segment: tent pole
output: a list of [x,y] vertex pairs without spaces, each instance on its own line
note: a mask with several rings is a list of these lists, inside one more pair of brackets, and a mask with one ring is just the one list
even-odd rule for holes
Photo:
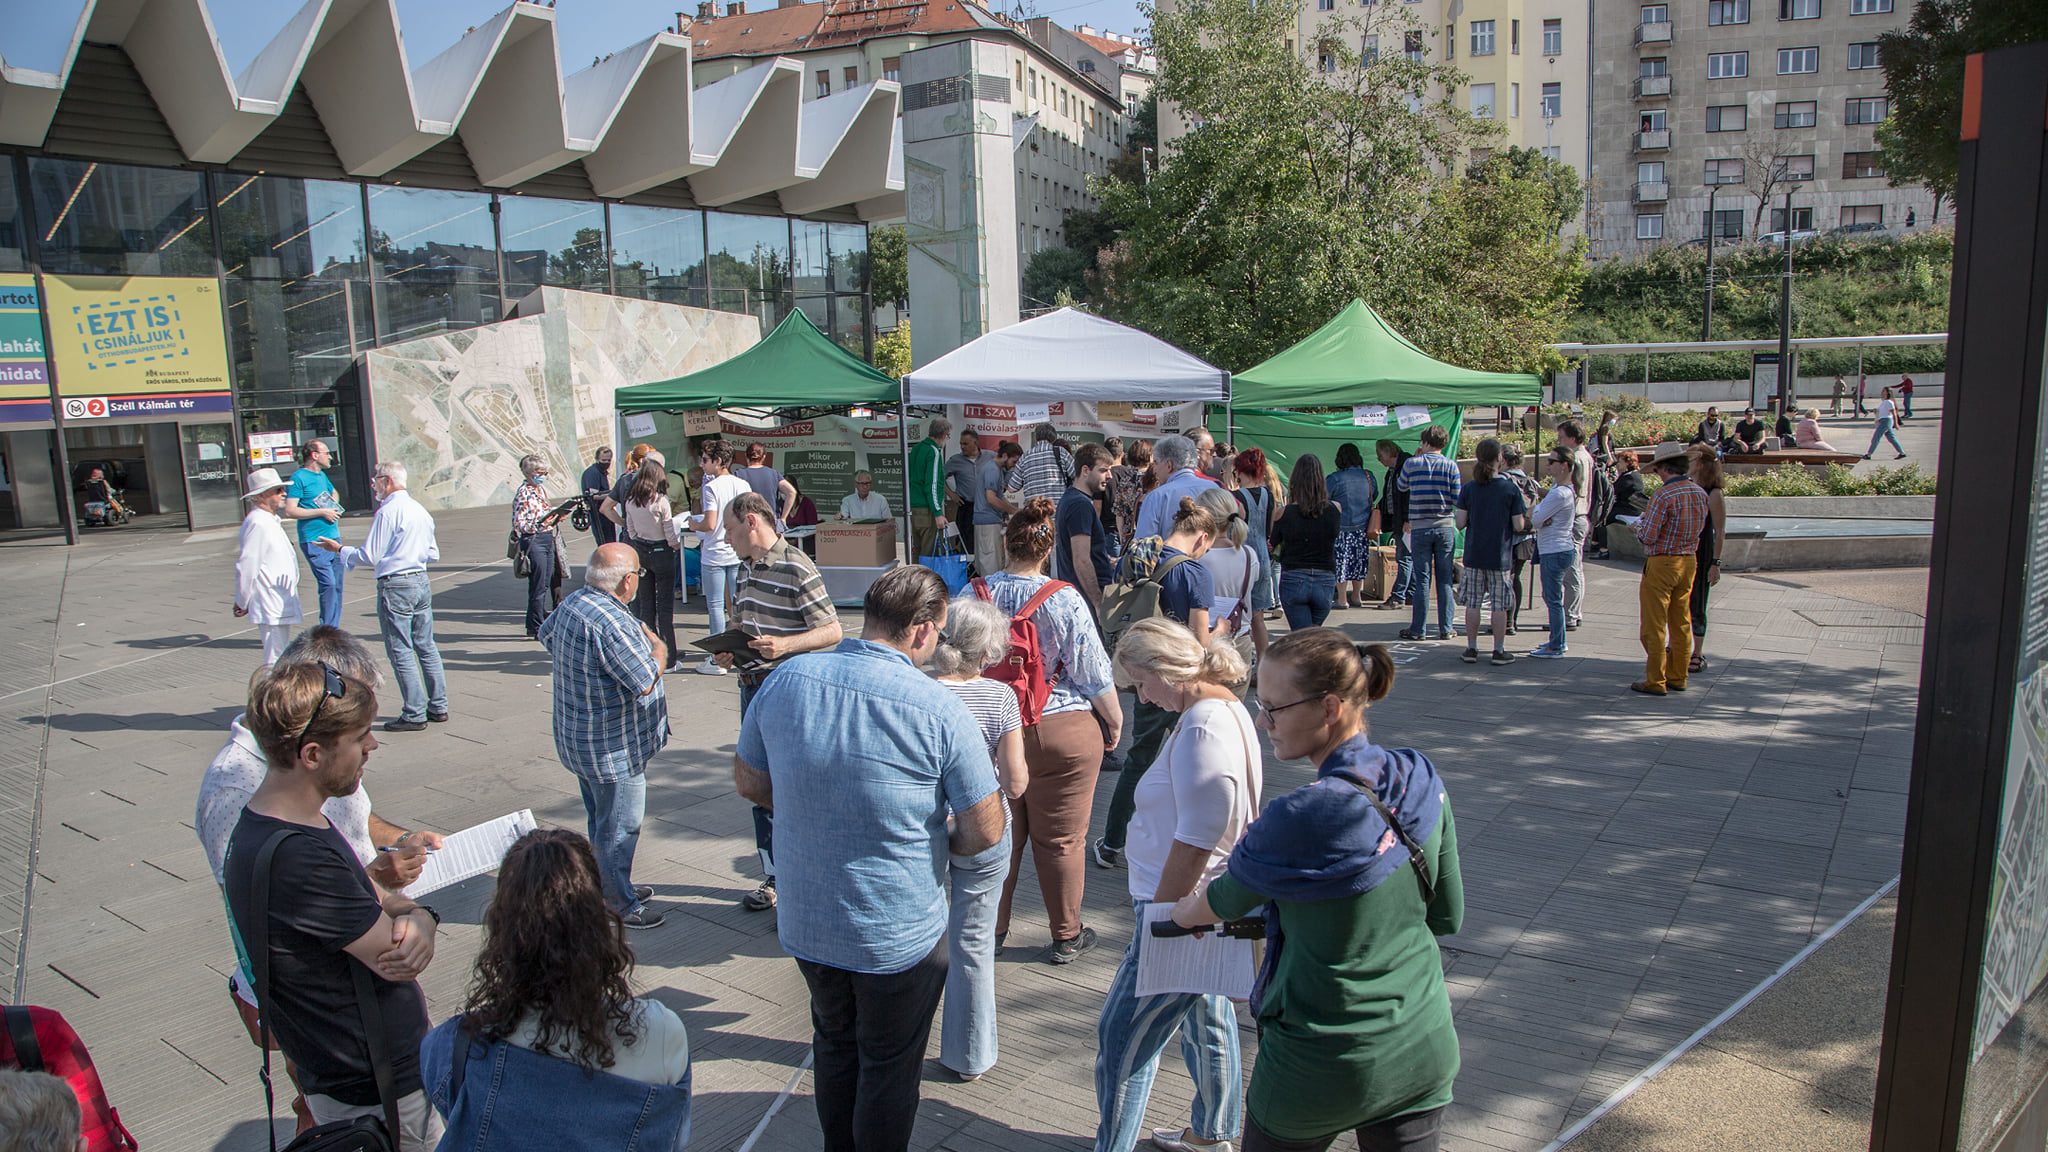
[[898,415],[900,448],[902,459],[903,505],[902,537],[910,563],[918,563],[913,531],[914,517],[910,502],[911,494],[911,480],[909,463],[910,443],[908,437],[907,386],[899,379]]

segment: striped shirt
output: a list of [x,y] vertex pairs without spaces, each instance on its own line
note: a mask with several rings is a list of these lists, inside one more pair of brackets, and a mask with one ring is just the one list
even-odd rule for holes
[[1653,496],[1635,531],[1646,556],[1675,555],[1692,555],[1697,552],[1708,511],[1707,493],[1690,479],[1682,477],[1664,483]]
[[1397,487],[1408,494],[1407,520],[1412,524],[1425,524],[1454,517],[1460,490],[1460,473],[1457,465],[1441,453],[1432,451],[1419,453],[1409,458],[1403,465],[1397,480]]
[[[1033,615],[1041,650],[1041,661],[1048,679],[1056,678],[1041,714],[1047,716],[1092,708],[1091,699],[1113,687],[1113,672],[1090,607],[1079,591],[1069,586],[1053,594]],[[986,579],[991,601],[1008,616],[1019,611],[1049,578],[1042,576],[1000,572]],[[971,585],[957,597],[963,599],[978,596]]]
[[[734,597],[736,625],[749,636],[781,636],[799,634],[837,621],[836,612],[821,576],[809,556],[779,539],[761,559],[741,563],[735,584]],[[766,668],[756,668],[753,674],[765,676]]]
[[1021,491],[1026,500],[1042,497],[1058,501],[1074,472],[1073,458],[1065,449],[1052,441],[1035,445],[1025,453],[1013,470],[1009,481],[1011,490]]
[[1004,736],[1021,728],[1021,710],[1015,690],[1007,685],[985,677],[978,676],[967,681],[939,680],[941,684],[961,700],[974,718],[985,740],[992,761],[996,758],[997,748]]
[[669,728],[661,666],[656,663],[649,640],[626,606],[611,594],[584,585],[569,594],[543,622],[538,637],[553,656],[553,730],[558,759],[575,774],[596,783],[614,783],[643,771],[648,759],[666,744]]

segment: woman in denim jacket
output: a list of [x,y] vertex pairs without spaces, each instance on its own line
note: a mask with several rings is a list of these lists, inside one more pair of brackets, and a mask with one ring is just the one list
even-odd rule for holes
[[684,1148],[689,1135],[691,1075],[687,1035],[679,1016],[658,1001],[631,995],[632,957],[618,916],[605,905],[590,842],[566,830],[545,829],[525,834],[507,853],[484,925],[485,938],[465,1012],[433,1028],[421,1045],[421,1072],[431,1101],[447,1122],[443,1151],[491,1152],[538,1148],[667,1151]]

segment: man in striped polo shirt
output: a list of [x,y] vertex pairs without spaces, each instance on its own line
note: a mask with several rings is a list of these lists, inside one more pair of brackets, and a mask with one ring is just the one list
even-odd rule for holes
[[[1443,454],[1449,438],[1444,428],[1433,424],[1421,430],[1419,450],[1403,464],[1395,485],[1408,496],[1408,515],[1400,530],[1408,536],[1412,558],[1411,597],[1411,628],[1398,634],[1402,640],[1444,639],[1451,633],[1452,554],[1456,532],[1456,513],[1460,489],[1460,473],[1457,465]],[[1437,594],[1437,627],[1432,635],[1425,627],[1432,585]]]
[[[808,556],[780,538],[774,511],[760,495],[750,492],[734,498],[725,513],[729,519],[728,540],[741,561],[734,589],[735,626],[754,638],[750,644],[765,662],[740,671],[740,709],[743,722],[755,694],[772,670],[790,656],[834,647],[844,637],[841,625],[819,572]],[[753,811],[756,843],[766,880],[742,902],[749,911],[768,910],[776,905],[771,812],[758,806]],[[719,655],[718,662],[730,666],[731,656]]]

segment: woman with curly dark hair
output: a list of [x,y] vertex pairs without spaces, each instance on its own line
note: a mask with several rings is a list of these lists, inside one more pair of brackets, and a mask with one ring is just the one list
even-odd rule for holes
[[[526,834],[507,851],[484,923],[485,936],[464,1012],[434,1028],[421,1046],[422,1071],[432,1102],[446,1119],[451,1147],[474,1149],[525,1147],[588,1148],[623,1147],[637,1130],[639,1148],[681,1147],[688,1135],[690,1060],[686,1029],[678,1016],[657,1000],[633,996],[629,981],[635,963],[618,916],[603,899],[595,856],[586,837],[566,830],[542,829]],[[667,1142],[649,1137],[666,1129],[674,1133]]]

